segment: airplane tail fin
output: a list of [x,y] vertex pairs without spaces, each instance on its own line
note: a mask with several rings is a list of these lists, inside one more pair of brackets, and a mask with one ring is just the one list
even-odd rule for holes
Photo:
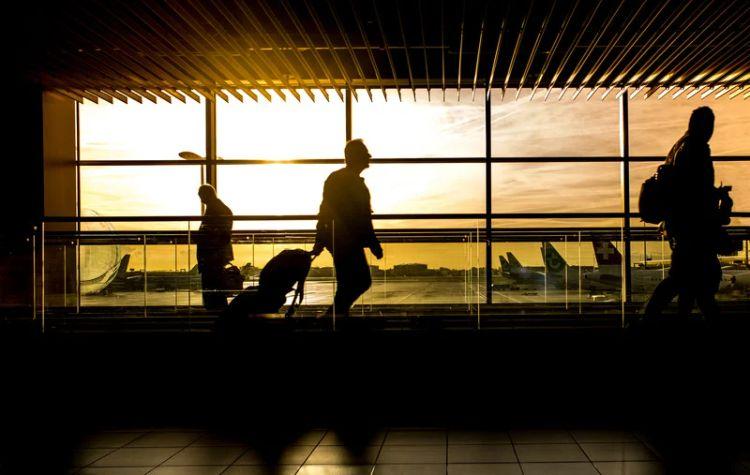
[[508,259],[510,267],[513,269],[519,269],[523,268],[522,264],[520,262],[515,256],[512,252],[507,252]]
[[499,255],[500,266],[503,273],[508,273],[510,270],[510,265],[508,261],[503,255]]
[[622,262],[622,255],[610,240],[595,240],[592,242],[598,267],[609,266],[620,266]]
[[131,255],[126,253],[121,260],[119,267],[113,280],[118,281],[124,279],[127,271],[129,262]]
[[552,273],[562,273],[568,265],[564,258],[558,252],[551,243],[547,242],[542,243],[541,251],[545,266],[546,271]]

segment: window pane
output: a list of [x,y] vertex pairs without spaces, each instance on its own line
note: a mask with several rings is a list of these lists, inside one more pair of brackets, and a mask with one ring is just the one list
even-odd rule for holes
[[555,163],[547,164],[525,163],[492,164],[493,195],[492,193],[493,212],[498,213],[547,212],[604,212],[621,211],[619,163]]
[[558,101],[559,90],[553,90],[548,100],[544,101],[544,91],[537,91],[533,100],[529,100],[531,89],[523,89],[518,99],[514,101],[515,91],[507,91],[504,99],[501,98],[501,90],[494,89],[491,96],[491,115],[492,155],[497,157],[530,156],[619,156],[619,106],[611,93],[605,100],[593,99],[589,101],[585,100],[586,89],[581,94],[583,96],[574,101],[567,99],[573,94],[569,91],[563,101]]
[[[373,210],[376,214],[393,213],[434,213],[479,212],[484,210],[484,165],[472,164],[421,165],[405,164],[382,165],[376,164],[362,174],[371,193]],[[219,195],[236,214],[317,214],[321,199],[324,182],[329,174],[340,167],[325,165],[219,165],[218,177]]]
[[477,91],[476,100],[472,100],[470,92],[464,91],[459,102],[456,90],[446,90],[446,100],[442,101],[442,90],[432,90],[429,101],[426,89],[418,89],[416,103],[410,89],[402,89],[400,101],[396,91],[388,89],[387,102],[379,92],[373,92],[373,102],[361,91],[358,102],[352,102],[353,137],[363,138],[374,158],[411,157],[483,157],[485,153],[484,124],[484,107],[483,92]]
[[248,100],[243,102],[231,98],[229,102],[217,101],[217,154],[224,159],[277,159],[332,158],[343,157],[343,149],[345,142],[345,105],[333,91],[329,91],[330,101],[327,101],[319,91],[314,92],[316,99],[314,103],[303,90],[299,90],[302,97],[300,102],[287,93],[286,103],[276,96],[269,102],[261,96],[257,102]]
[[88,211],[105,216],[115,216],[196,215],[200,214],[200,202],[197,195],[197,190],[200,183],[201,166],[112,166],[108,167],[80,167],[81,185],[81,206],[84,214]]
[[203,156],[205,152],[205,104],[189,100],[185,104],[174,99],[173,103],[159,102],[155,104],[147,101],[141,104],[133,102],[126,104],[117,102],[110,104],[103,102],[96,104],[87,101],[79,105],[80,135],[80,156],[82,160],[180,160],[178,153],[182,151],[191,151]]
[[738,100],[728,100],[726,96],[718,100],[705,101],[687,100],[684,94],[673,100],[666,98],[659,100],[652,98],[645,100],[637,98],[629,102],[630,153],[634,156],[666,156],[672,146],[686,131],[691,112],[697,107],[708,106],[712,108],[716,117],[715,130],[710,144],[713,155],[750,155],[750,107],[746,101]]

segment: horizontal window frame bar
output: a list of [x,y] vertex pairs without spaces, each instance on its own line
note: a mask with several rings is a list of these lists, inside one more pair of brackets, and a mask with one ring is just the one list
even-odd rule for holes
[[[97,216],[44,216],[42,222],[66,223],[87,222],[152,222],[201,221],[203,217],[199,215],[173,216]],[[572,213],[558,212],[560,213],[493,213],[489,215],[490,219],[552,219],[556,218],[571,219],[599,219],[626,218],[623,212],[606,212]],[[473,219],[482,220],[488,217],[487,213],[420,213],[416,214],[375,214],[371,217],[375,220],[400,220],[404,219],[417,220],[425,220],[429,219],[448,220]],[[233,215],[233,221],[316,221],[318,216],[305,214],[306,215]],[[731,212],[731,217],[750,217],[750,211]],[[640,217],[639,213],[632,213],[627,217],[632,218]]]
[[[576,157],[568,156],[564,157],[490,157],[490,163],[620,163],[624,160],[619,156],[608,156]],[[120,166],[192,166],[207,165],[207,160],[79,160],[74,163],[82,167]],[[272,160],[264,159],[223,159],[215,162],[217,166],[230,165],[344,165],[344,158],[312,158],[307,159]],[[375,158],[371,159],[371,164],[457,164],[466,163],[485,164],[487,159],[483,157],[397,157],[395,158]],[[712,157],[714,162],[750,162],[750,156],[718,156]],[[631,156],[629,162],[661,162],[665,160],[665,156]]]
[[[77,238],[80,245],[106,245],[110,244],[129,245],[139,245],[144,242],[140,239],[145,236],[147,243],[152,245],[189,244],[187,231],[104,231],[54,231],[46,233],[46,243],[58,246],[64,242],[72,244]],[[622,243],[622,230],[618,227],[572,227],[570,228],[521,228],[493,229],[490,240],[494,243],[517,242],[550,242],[575,244],[580,236],[580,242],[590,242],[595,239],[604,239]],[[378,237],[385,243],[461,243],[481,241],[487,237],[484,229],[460,228],[453,229],[437,228],[424,229],[416,228],[376,230]],[[312,243],[315,236],[315,230],[294,230],[286,231],[274,230],[240,231],[236,230],[232,233],[233,245],[301,243]],[[630,242],[657,242],[662,240],[658,227],[632,229]],[[744,240],[750,238],[750,226],[728,227],[731,236]]]

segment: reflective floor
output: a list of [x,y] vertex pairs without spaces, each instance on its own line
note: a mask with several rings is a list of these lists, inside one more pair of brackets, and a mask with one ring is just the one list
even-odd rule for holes
[[278,450],[269,447],[262,438],[249,442],[238,436],[223,436],[208,432],[180,429],[104,431],[85,437],[76,452],[70,473],[119,475],[132,474],[259,474],[263,473],[302,474],[441,474],[598,475],[652,475],[666,473],[656,453],[635,433],[616,430],[559,429],[549,430],[518,430],[482,432],[428,428],[391,428],[374,432],[368,439],[345,445],[348,441],[332,430],[318,429],[305,433]]

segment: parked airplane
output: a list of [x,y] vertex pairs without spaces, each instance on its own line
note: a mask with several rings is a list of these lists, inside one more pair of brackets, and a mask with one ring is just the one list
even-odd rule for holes
[[506,283],[498,284],[493,284],[493,287],[497,289],[504,288],[511,289],[532,288],[537,289],[544,288],[545,284],[545,277],[544,273],[532,270],[524,267],[512,252],[507,252],[507,258],[501,255],[499,257],[502,276],[509,280],[510,284]]
[[[584,280],[588,282],[589,287],[598,290],[619,290],[622,286],[622,255],[612,242],[607,240],[593,240],[593,246],[598,269],[584,274]],[[637,293],[647,293],[652,291],[663,279],[666,275],[668,269],[654,269],[630,268],[631,290]]]
[[[592,287],[600,286],[604,290],[611,284],[615,289],[619,289],[621,285],[620,281],[622,261],[621,252],[609,241],[594,241],[593,243],[598,266],[597,270],[583,276],[591,282]],[[631,268],[631,285],[634,292],[651,292],[667,274],[668,268]],[[750,270],[723,267],[719,291],[724,292],[740,291],[750,289]]]

